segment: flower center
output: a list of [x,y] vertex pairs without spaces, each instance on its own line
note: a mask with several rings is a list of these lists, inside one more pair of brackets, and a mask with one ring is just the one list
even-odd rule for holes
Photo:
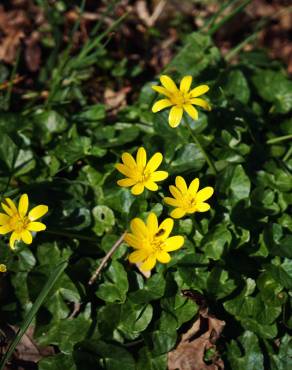
[[164,242],[162,240],[158,240],[160,239],[154,237],[152,242],[151,245],[154,253],[155,252],[159,252],[163,251],[163,246]]
[[29,222],[29,221],[28,217],[21,217],[18,213],[11,217],[11,218],[9,222],[11,229],[13,229],[15,232],[20,233],[24,230],[25,230]]
[[187,104],[189,98],[188,94],[180,92],[177,93],[173,95],[169,98],[174,105],[181,106],[185,104]]
[[148,181],[150,177],[151,173],[150,171],[146,170],[142,170],[142,171],[139,175],[139,179],[137,180],[141,183],[144,183]]

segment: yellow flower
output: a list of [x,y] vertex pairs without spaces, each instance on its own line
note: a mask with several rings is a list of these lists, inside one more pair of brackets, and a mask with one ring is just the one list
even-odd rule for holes
[[3,273],[7,271],[6,265],[4,264],[0,264],[0,272]]
[[135,218],[131,221],[130,225],[132,233],[127,233],[125,237],[125,241],[136,250],[129,255],[129,261],[132,263],[142,264],[138,267],[143,271],[149,271],[156,265],[157,260],[162,263],[167,263],[171,260],[169,253],[182,247],[184,240],[183,236],[175,236],[169,237],[169,236],[173,228],[174,221],[170,218],[166,218],[159,226],[158,223],[157,217],[154,213],[150,213],[145,224],[141,219]]
[[152,110],[155,113],[172,106],[169,115],[169,125],[174,128],[178,126],[181,121],[184,111],[194,120],[198,120],[198,111],[193,105],[199,106],[207,110],[212,110],[208,102],[198,97],[206,93],[210,88],[206,85],[200,85],[190,90],[192,82],[192,76],[186,76],[181,80],[179,90],[174,81],[169,77],[163,74],[160,79],[162,86],[152,86],[153,89],[159,93],[166,96],[166,98],[159,100],[153,105]]
[[128,177],[117,181],[117,184],[122,187],[132,187],[131,192],[135,195],[139,195],[144,191],[144,187],[152,191],[158,190],[158,185],[155,183],[158,181],[162,181],[168,177],[168,173],[165,171],[155,171],[160,165],[163,159],[162,154],[158,152],[153,155],[147,163],[147,155],[145,149],[142,147],[138,149],[136,157],[136,162],[131,154],[127,153],[122,153],[122,159],[123,163],[116,164],[116,169],[124,175]]
[[46,229],[46,227],[43,223],[34,221],[40,218],[47,213],[48,209],[47,205],[39,205],[35,207],[27,213],[29,205],[29,200],[27,194],[23,194],[20,198],[17,208],[14,202],[9,198],[5,198],[5,202],[1,203],[1,205],[6,214],[0,212],[0,234],[4,235],[11,232],[10,241],[10,246],[13,250],[15,241],[18,241],[22,239],[23,242],[27,244],[31,244],[32,240],[32,236],[31,232],[36,232],[41,231]]
[[197,212],[205,212],[210,209],[210,205],[204,202],[211,197],[214,191],[213,187],[206,187],[198,191],[199,187],[199,179],[197,178],[192,181],[188,188],[185,181],[181,176],[177,176],[175,180],[175,186],[173,185],[169,186],[169,189],[174,198],[168,197],[164,198],[165,203],[170,205],[176,207],[170,214],[171,217],[176,218],[182,218],[187,214],[191,214]]

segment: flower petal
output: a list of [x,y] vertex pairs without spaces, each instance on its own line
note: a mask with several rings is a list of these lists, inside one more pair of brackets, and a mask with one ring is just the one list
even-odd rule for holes
[[171,193],[175,198],[180,200],[182,199],[182,195],[178,188],[177,189],[174,185],[170,185],[169,188],[169,189]]
[[171,217],[176,219],[181,218],[185,216],[186,212],[184,209],[180,208],[177,208],[173,210],[170,214]]
[[211,187],[205,187],[198,192],[196,196],[196,202],[198,203],[203,202],[208,199],[213,195],[214,191],[215,190]]
[[180,91],[184,93],[187,93],[190,89],[192,82],[192,76],[187,76],[183,77],[183,78],[180,83]]
[[10,237],[9,244],[10,248],[13,249],[15,248],[14,243],[15,245],[15,241],[17,241],[21,239],[21,234],[14,232],[13,232]]
[[173,128],[177,127],[180,123],[182,118],[183,112],[183,108],[177,106],[173,106],[170,111],[169,116],[169,125]]
[[134,235],[130,233],[127,233],[124,238],[125,242],[130,246],[136,249],[140,249],[142,245],[142,244],[141,240]]
[[6,224],[2,226],[0,226],[0,235],[4,235],[10,232],[12,229],[9,223]]
[[160,165],[163,159],[163,155],[159,152],[157,152],[151,157],[147,164],[146,169],[147,170],[151,172],[154,172]]
[[122,160],[125,166],[127,166],[127,167],[135,169],[136,168],[136,164],[135,160],[131,154],[126,152],[122,154]]
[[172,93],[177,93],[178,91],[178,89],[175,83],[169,76],[163,75],[160,78],[160,80],[162,84],[166,89],[167,90]]
[[194,195],[196,194],[199,188],[199,178],[195,178],[191,183],[188,190],[189,194]]
[[187,185],[184,179],[180,176],[176,176],[175,183],[177,188],[180,190],[182,194],[186,194],[188,189],[187,186]]
[[3,225],[7,223],[10,219],[10,218],[7,214],[1,213],[0,214],[0,225]]
[[158,220],[156,214],[153,212],[152,212],[148,215],[147,220],[147,227],[149,231],[149,235],[150,233],[152,236],[157,233],[158,229]]
[[145,224],[142,220],[138,218],[135,218],[131,221],[130,226],[132,231],[134,235],[141,239],[142,238],[147,238],[148,234],[148,230]]
[[210,205],[206,203],[203,202],[201,203],[196,204],[196,210],[199,212],[205,212],[209,210],[210,209]]
[[117,184],[122,187],[128,187],[132,186],[137,182],[134,179],[130,178],[125,178],[127,179],[122,179],[117,181]]
[[151,191],[157,191],[158,189],[158,185],[154,182],[150,180],[149,180],[144,183],[144,184],[147,189]]
[[[1,204],[2,208],[6,213],[8,215],[12,217],[16,212],[17,214],[17,209],[15,213],[7,204],[6,204],[2,202]],[[6,199],[7,201],[7,198]]]
[[0,264],[0,272],[3,273],[7,271],[7,268],[5,264]]
[[46,229],[46,225],[40,222],[30,222],[27,226],[26,228],[27,230],[37,232],[42,231]]
[[166,204],[177,207],[177,206],[181,205],[181,201],[178,200],[170,197],[164,197],[164,199],[163,199]]
[[151,180],[157,182],[155,181],[160,181],[165,180],[168,176],[168,172],[164,171],[156,171],[152,173],[150,177]]
[[172,230],[174,225],[174,221],[170,218],[166,218],[159,226],[158,229],[158,233],[163,230],[164,231],[162,235],[161,233],[161,239],[163,240],[167,239],[170,234]]
[[5,198],[5,201],[10,208],[12,210],[14,214],[17,213],[17,208],[15,204],[12,200],[13,199],[7,198]]
[[155,113],[160,111],[164,109],[173,105],[173,103],[168,99],[162,99],[156,102],[155,103],[152,108],[152,112]]
[[142,147],[140,147],[137,152],[136,157],[136,161],[138,168],[143,169],[145,168],[147,160],[147,155],[145,149]]
[[29,202],[27,194],[22,194],[24,195],[21,195],[18,206],[18,210],[20,215],[23,216],[25,216],[27,212],[29,204]]
[[176,235],[178,236],[173,236],[169,238],[164,242],[164,246],[163,249],[168,252],[176,250],[182,247],[184,243],[184,237],[182,236]]
[[161,251],[161,252],[156,253],[156,257],[159,262],[164,263],[168,263],[171,259],[170,255],[165,251]]
[[25,230],[21,232],[21,237],[22,241],[26,244],[31,244],[32,242],[32,234],[27,230]]
[[210,104],[206,101],[200,98],[194,98],[190,100],[191,104],[193,104],[201,107],[209,111],[211,110],[211,108]]
[[195,120],[199,119],[198,118],[198,113],[197,109],[192,106],[191,104],[187,104],[183,105],[183,107],[184,109],[190,117]]
[[171,93],[165,88],[161,86],[153,85],[155,86],[151,86],[153,90],[157,91],[157,92],[166,96],[169,97],[171,96]]
[[139,268],[143,271],[150,271],[154,267],[156,263],[156,259],[154,255],[150,255],[152,256],[148,256],[147,258],[144,262]]
[[33,221],[38,219],[45,215],[48,211],[48,206],[44,205],[39,205],[35,207],[29,212],[28,217],[30,221]]
[[190,91],[190,96],[193,98],[200,96],[204,94],[209,91],[209,86],[205,85],[200,85],[196,87]]
[[138,183],[134,185],[131,189],[131,193],[134,195],[141,195],[139,194],[143,193],[144,189],[144,184],[140,183]]
[[136,250],[130,254],[128,258],[131,263],[140,263],[144,261],[147,257],[147,255],[144,250]]
[[128,177],[132,177],[133,175],[134,173],[135,175],[135,170],[132,169],[123,164],[119,163],[115,165],[115,167],[119,172]]

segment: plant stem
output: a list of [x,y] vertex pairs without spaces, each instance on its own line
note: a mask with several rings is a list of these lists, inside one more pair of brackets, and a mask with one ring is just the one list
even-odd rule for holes
[[25,333],[38,311],[42,304],[54,285],[65,269],[69,263],[65,260],[61,261],[57,267],[52,271],[47,281],[36,300],[32,306],[30,310],[26,316],[23,323],[17,333],[14,339],[11,343],[7,351],[1,361],[0,366],[0,370],[4,369],[6,364],[10,358],[16,347]]
[[205,150],[197,137],[189,125],[189,124],[185,118],[184,121],[192,138],[197,145],[198,145],[209,167],[216,176],[217,172],[217,171],[215,166],[212,160],[209,156]]
[[270,139],[265,143],[269,144],[273,144],[288,140],[292,139],[292,134],[290,134],[288,135],[282,136]]
[[115,243],[112,247],[107,253],[100,264],[91,277],[88,283],[90,285],[92,285],[97,278],[99,274],[107,262],[113,254],[118,247],[120,246],[123,241],[127,231],[125,231],[122,235]]
[[291,146],[283,158],[284,163],[286,161],[287,161],[292,154],[292,148]]

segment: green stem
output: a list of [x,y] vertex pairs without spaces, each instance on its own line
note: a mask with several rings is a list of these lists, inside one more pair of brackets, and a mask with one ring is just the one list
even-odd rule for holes
[[52,288],[63,272],[67,266],[69,262],[62,260],[58,265],[51,273],[47,281],[36,300],[27,314],[25,318],[23,323],[17,333],[14,339],[11,343],[7,351],[1,361],[0,366],[0,370],[4,369],[6,364],[9,360],[16,347],[25,333],[38,311],[45,299],[50,292]]
[[292,134],[288,134],[290,135],[281,136],[276,138],[273,138],[267,141],[266,143],[269,144],[273,144],[288,140],[292,139]]
[[197,137],[193,132],[186,119],[184,119],[184,121],[192,138],[194,141],[199,147],[209,167],[216,176],[217,172],[217,171],[215,166],[212,160],[209,156],[205,150]]
[[60,231],[51,230],[47,230],[44,232],[53,235],[55,235],[63,237],[66,237],[72,239],[76,239],[89,241],[96,242],[97,240],[96,238],[92,237],[85,236],[77,233],[66,232]]
[[283,158],[284,163],[286,161],[287,161],[292,154],[292,146],[291,146]]

